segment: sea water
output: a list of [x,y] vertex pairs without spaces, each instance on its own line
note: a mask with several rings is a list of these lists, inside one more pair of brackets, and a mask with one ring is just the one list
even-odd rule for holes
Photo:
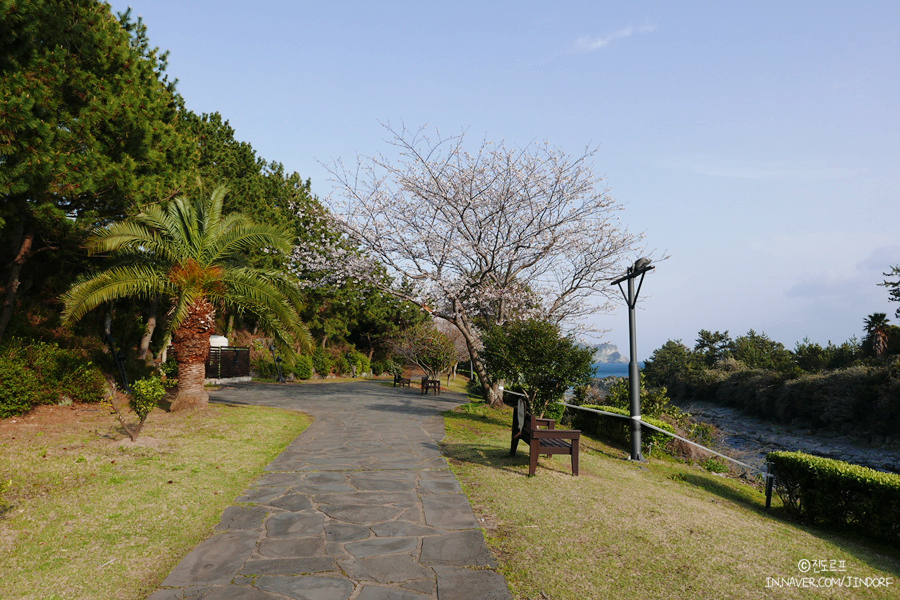
[[[603,378],[612,376],[619,377],[628,377],[629,363],[596,363],[593,365],[594,373],[594,377],[599,378]],[[644,363],[639,360],[638,365],[639,369],[643,369]]]

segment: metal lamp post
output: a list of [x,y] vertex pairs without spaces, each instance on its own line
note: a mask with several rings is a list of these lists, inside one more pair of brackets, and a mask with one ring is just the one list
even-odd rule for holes
[[[631,427],[631,454],[630,459],[634,461],[644,461],[641,451],[641,433],[640,384],[637,355],[635,309],[639,293],[643,282],[644,276],[648,271],[654,269],[649,258],[639,258],[632,266],[628,267],[626,274],[611,283],[617,285],[624,296],[629,309],[629,327],[630,349],[629,374]],[[639,276],[641,276],[636,289],[634,281]],[[627,280],[627,292],[621,285]]]
[[277,373],[277,382],[282,383],[287,382],[283,375],[282,368],[282,358],[276,354],[276,349],[274,343],[269,348],[273,356],[273,360],[275,364]]

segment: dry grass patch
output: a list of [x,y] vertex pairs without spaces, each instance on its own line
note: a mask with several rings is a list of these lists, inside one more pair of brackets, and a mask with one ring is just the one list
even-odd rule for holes
[[[515,597],[559,600],[677,598],[707,599],[806,598],[895,598],[900,588],[900,554],[886,547],[796,525],[764,510],[764,494],[746,483],[721,477],[682,463],[658,461],[640,465],[625,460],[628,453],[582,437],[581,476],[571,477],[568,457],[541,458],[536,477],[527,477],[527,452],[521,445],[516,457],[508,457],[511,413],[468,405],[446,415],[445,452],[478,514],[484,521],[488,543],[498,558]],[[893,586],[877,588],[829,589],[772,588],[770,578],[824,577],[893,577]],[[802,572],[798,566],[802,559],[845,561],[843,572]]]
[[256,407],[215,406],[192,413],[172,414],[154,410],[136,444],[130,442],[108,409],[95,406],[43,407],[29,415],[0,422],[0,480],[13,479],[0,527],[0,598],[55,600],[71,599],[134,600],[150,593],[186,553],[211,534],[221,512],[310,421],[301,413]]

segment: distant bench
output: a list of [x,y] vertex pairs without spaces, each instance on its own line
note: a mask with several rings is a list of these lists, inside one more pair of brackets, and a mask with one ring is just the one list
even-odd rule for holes
[[518,406],[514,412],[510,456],[514,456],[520,440],[529,445],[529,475],[534,475],[537,467],[539,455],[567,454],[571,456],[572,472],[576,477],[579,473],[578,465],[580,430],[560,430],[555,428],[556,423],[554,419],[538,418],[526,412],[525,401],[520,400]]
[[428,379],[424,376],[421,381],[421,395],[427,395],[429,389],[434,390],[434,395],[438,395],[440,392],[440,379]]
[[410,378],[403,378],[402,375],[394,375],[393,387],[397,387],[398,385],[402,387],[404,386],[409,387],[411,386],[411,382]]

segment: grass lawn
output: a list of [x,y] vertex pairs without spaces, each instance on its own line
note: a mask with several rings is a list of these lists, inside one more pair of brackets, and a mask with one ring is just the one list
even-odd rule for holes
[[[579,477],[571,477],[569,456],[542,457],[535,477],[527,477],[527,450],[521,443],[516,458],[509,458],[511,410],[499,411],[471,404],[446,414],[447,435],[442,446],[485,528],[485,535],[516,598],[560,600],[678,598],[702,600],[777,598],[900,598],[900,553],[896,549],[792,523],[782,517],[778,508],[766,513],[763,494],[744,482],[717,476],[684,463],[654,460],[647,464],[629,463],[626,452],[583,437]],[[821,588],[771,587],[790,577],[811,579],[826,586],[821,577],[842,578],[843,587]],[[874,588],[851,578],[893,578],[893,586]]]
[[251,406],[216,406],[192,413],[169,414],[156,409],[150,416],[136,444],[131,443],[107,408],[95,405],[69,407],[41,407],[29,415],[3,421],[0,430],[0,482],[12,481],[0,519],[0,599],[75,600],[132,600],[147,597],[186,553],[211,534],[221,513],[289,442],[308,426],[309,418],[299,413]]

